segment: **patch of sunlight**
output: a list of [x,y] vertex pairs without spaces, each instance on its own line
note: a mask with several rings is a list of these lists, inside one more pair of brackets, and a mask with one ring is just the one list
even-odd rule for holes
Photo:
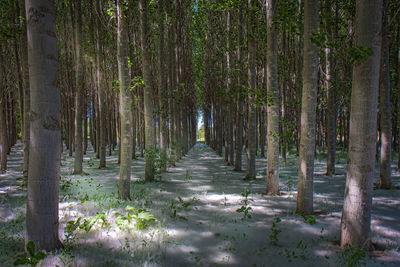
[[372,222],[373,227],[374,231],[380,232],[380,234],[387,237],[400,238],[400,232],[388,227],[384,226],[376,225],[376,223]]
[[317,256],[324,257],[330,257],[334,255],[335,255],[333,251],[325,250],[314,250],[314,254]]
[[217,251],[217,252],[213,254],[210,258],[210,261],[214,262],[216,264],[227,264],[231,265],[237,264],[237,260],[235,258],[233,254],[225,252],[221,252]]
[[10,192],[11,191],[16,191],[18,190],[18,186],[4,186],[6,187],[1,187],[0,190],[0,194],[5,194]]
[[189,187],[187,188],[188,190],[200,192],[212,190],[214,189],[213,186],[211,186],[205,185],[205,186]]

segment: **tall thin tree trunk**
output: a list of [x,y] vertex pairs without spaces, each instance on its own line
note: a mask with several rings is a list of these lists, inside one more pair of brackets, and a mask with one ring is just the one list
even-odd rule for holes
[[379,188],[384,189],[391,189],[391,164],[392,142],[391,108],[390,94],[390,85],[389,58],[390,52],[389,48],[388,23],[388,0],[383,0],[382,29],[382,39],[381,56],[380,71],[379,94],[380,129],[381,130],[380,177],[380,181]]
[[2,173],[6,172],[7,168],[7,164],[8,140],[8,135],[7,131],[8,127],[7,128],[6,105],[7,98],[6,95],[6,89],[4,85],[3,78],[4,72],[3,53],[1,45],[0,48],[0,159],[1,163],[0,168],[0,172]]
[[[28,176],[29,159],[30,125],[30,97],[29,78],[28,59],[27,42],[27,38],[25,30],[21,35],[21,41],[20,52],[21,56],[22,68],[23,90],[24,111],[23,109],[24,125],[23,129],[24,131],[23,137],[24,149],[23,147],[24,154],[23,173],[24,177]],[[23,18],[25,18],[25,4],[22,14]]]
[[255,58],[256,54],[255,25],[254,18],[255,14],[253,5],[252,0],[249,0],[249,7],[251,10],[251,15],[249,15],[248,24],[248,76],[249,74],[248,82],[248,86],[251,91],[248,98],[248,130],[247,128],[248,136],[247,165],[246,174],[245,179],[256,179],[256,167],[257,125],[257,117],[256,115],[257,111],[255,105],[256,78],[256,60]]
[[267,40],[267,81],[268,95],[272,101],[268,106],[268,117],[267,121],[268,125],[268,134],[267,132],[268,140],[267,163],[267,186],[266,190],[267,194],[274,195],[279,194],[279,128],[279,112],[280,106],[278,80],[278,39],[276,26],[274,22],[278,0],[267,0],[267,21],[268,25]]
[[145,151],[146,149],[145,157],[145,180],[150,181],[154,179],[154,156],[153,156],[155,145],[155,134],[154,130],[153,109],[153,90],[151,86],[152,79],[150,66],[151,62],[150,54],[149,31],[150,33],[148,18],[148,0],[140,0],[139,4],[141,24],[141,36],[142,54],[142,58],[143,76],[145,85],[144,90],[144,106],[145,128]]
[[352,88],[349,145],[347,175],[343,209],[341,221],[341,239],[340,244],[342,248],[348,245],[360,247],[369,245],[372,199],[374,173],[375,169],[375,149],[377,122],[377,102],[379,86],[379,73],[381,46],[382,0],[369,1],[357,0],[356,5],[355,30],[355,45],[361,47],[370,47],[372,54],[365,60],[356,62],[354,66]]
[[55,16],[55,9],[52,1],[26,0],[27,31],[30,87],[31,97],[31,113],[30,144],[27,199],[26,230],[26,242],[33,241],[38,250],[44,249],[48,251],[60,248],[61,244],[58,233],[59,222],[58,217],[58,204],[61,148],[60,143],[61,133],[60,94],[59,89],[55,87],[57,72],[57,50]]
[[[236,98],[236,116],[235,121],[236,119],[235,132],[235,152],[234,171],[242,171],[242,160],[243,138],[243,109],[242,92],[241,94],[243,84],[243,80],[240,74],[238,80],[238,87],[239,89]],[[242,66],[244,62],[244,45],[243,15],[243,11],[240,7],[239,11],[238,22],[238,41],[239,49],[238,47],[239,66]]]
[[165,58],[166,60],[165,51],[165,19],[164,0],[160,0],[159,15],[159,27],[160,31],[159,42],[159,87],[158,93],[159,103],[159,117],[160,139],[160,147],[161,153],[162,163],[161,170],[165,171],[167,167],[167,161],[165,160],[167,157],[168,135],[168,109],[167,86],[166,65]]
[[120,121],[121,125],[120,148],[120,176],[118,188],[118,196],[122,199],[129,199],[130,197],[131,162],[132,154],[132,113],[130,109],[131,105],[131,94],[129,90],[129,83],[130,83],[128,67],[128,39],[125,14],[121,8],[121,0],[116,0],[117,14],[117,21],[118,25],[117,34],[117,48],[118,70],[120,93],[119,91],[120,99]]
[[314,167],[315,145],[315,129],[316,109],[318,85],[318,51],[316,45],[311,40],[313,36],[318,30],[318,0],[306,0],[304,3],[304,36],[303,71],[303,83],[301,121],[300,151],[299,156],[298,188],[296,212],[302,214],[313,214],[313,175]]
[[[335,91],[332,85],[332,81],[336,78],[331,76],[336,72],[334,63],[332,65],[333,59],[332,52],[330,46],[325,49],[325,60],[326,64],[325,73],[326,77],[325,81],[325,85],[327,92],[327,152],[327,169],[326,174],[330,176],[331,175],[335,174],[336,148],[336,128],[337,112]],[[327,31],[327,41],[330,42],[332,38],[331,27],[331,21],[327,18],[325,22]],[[331,4],[331,0],[326,0],[326,14],[332,12]],[[338,10],[335,10],[336,15]],[[339,26],[335,26],[336,28]]]
[[75,25],[74,29],[75,33],[75,41],[76,63],[76,78],[75,83],[76,87],[75,98],[75,146],[74,171],[73,174],[81,174],[83,170],[82,167],[83,155],[82,124],[83,102],[83,76],[82,49],[81,45],[82,33],[81,27],[82,23],[81,16],[81,0],[76,0],[74,4],[75,16]]
[[[97,130],[99,133],[99,139],[95,140],[98,142],[98,150],[100,159],[99,168],[105,168],[106,166],[106,108],[107,110],[106,103],[106,88],[102,81],[101,68],[100,70],[101,63],[100,36],[100,22],[96,19],[96,79],[98,94],[98,126]],[[96,8],[100,9],[100,4],[99,0],[97,0],[97,6]]]

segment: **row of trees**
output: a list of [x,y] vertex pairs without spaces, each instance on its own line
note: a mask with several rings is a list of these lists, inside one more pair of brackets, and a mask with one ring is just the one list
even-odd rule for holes
[[164,170],[185,155],[195,143],[198,111],[197,98],[192,79],[193,74],[191,34],[193,3],[186,1],[175,1],[171,3],[164,1],[82,1],[78,0],[62,1],[19,1],[3,0],[7,13],[2,30],[4,51],[10,52],[9,62],[12,67],[8,73],[3,63],[1,73],[6,75],[8,79],[2,77],[1,118],[1,149],[2,170],[6,171],[8,153],[20,136],[24,142],[24,173],[28,180],[27,239],[35,242],[39,248],[50,250],[61,246],[58,235],[58,178],[60,174],[60,157],[62,149],[68,149],[70,156],[74,156],[74,174],[82,174],[83,155],[87,152],[89,139],[99,160],[99,168],[106,168],[107,147],[110,155],[119,143],[120,178],[117,195],[124,200],[130,198],[131,160],[137,157],[137,147],[140,155],[146,158],[145,181],[153,181],[156,169]]
[[[352,244],[365,245],[370,229],[370,218],[373,180],[376,158],[381,162],[379,188],[391,189],[391,159],[392,147],[398,146],[398,123],[399,119],[398,90],[391,90],[391,84],[399,86],[399,1],[332,1],[328,0],[290,1],[267,0],[262,2],[250,1],[198,1],[196,37],[196,47],[199,51],[196,73],[202,73],[197,82],[199,87],[203,86],[202,95],[205,141],[237,171],[242,171],[242,150],[244,144],[247,154],[246,179],[256,179],[256,157],[258,150],[263,158],[267,147],[267,162],[266,193],[272,195],[279,194],[279,153],[284,160],[295,149],[299,156],[297,205],[296,213],[313,214],[313,180],[315,151],[327,151],[326,175],[335,175],[336,151],[338,147],[348,152],[348,169],[344,208],[341,227],[341,245]],[[377,128],[377,108],[378,90],[379,94],[379,123]]]
[[137,1],[81,1],[77,0],[59,1],[25,0],[25,4],[21,1],[1,0],[7,10],[2,17],[0,71],[1,104],[0,109],[2,170],[6,170],[7,153],[20,135],[24,142],[24,173],[28,179],[27,240],[33,240],[39,248],[50,250],[61,246],[58,236],[58,182],[61,150],[66,148],[75,159],[74,174],[82,173],[83,157],[90,141],[99,159],[99,168],[106,168],[106,156],[119,144],[120,171],[119,198],[130,198],[131,159],[136,157],[136,149],[146,158],[145,180],[154,180],[155,159],[159,157],[159,169],[163,170],[187,153],[196,140],[198,110],[202,109],[206,143],[216,150],[237,171],[242,171],[242,151],[247,151],[246,179],[254,179],[257,175],[255,166],[258,147],[263,157],[267,146],[267,194],[279,194],[279,153],[285,161],[287,153],[296,150],[299,154],[297,213],[313,214],[313,175],[315,151],[327,149],[327,174],[334,175],[337,144],[350,152],[342,224],[342,244],[364,245],[369,232],[377,130],[377,94],[380,87],[380,115],[379,140],[381,144],[381,188],[390,188],[390,168],[392,144],[398,145],[399,108],[397,102],[393,113],[390,108],[392,95],[398,96],[398,91],[390,90],[390,83],[399,84],[399,34],[398,2],[350,0],[230,1],[215,0]]

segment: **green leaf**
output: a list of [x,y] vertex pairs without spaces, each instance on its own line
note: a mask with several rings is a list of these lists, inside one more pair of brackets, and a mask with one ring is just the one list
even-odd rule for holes
[[30,263],[30,260],[27,258],[19,258],[21,259],[17,259],[14,263],[14,266],[25,265]]
[[35,255],[35,258],[40,261],[41,260],[43,260],[46,256],[46,254],[44,252],[40,251]]
[[35,253],[35,245],[33,241],[29,241],[26,246],[26,248],[28,252],[31,257],[34,257]]

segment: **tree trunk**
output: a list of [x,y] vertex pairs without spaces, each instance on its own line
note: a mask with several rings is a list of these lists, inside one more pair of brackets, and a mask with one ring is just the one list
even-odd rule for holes
[[[99,133],[99,139],[95,140],[98,142],[98,151],[100,159],[99,168],[105,168],[106,166],[106,106],[106,96],[105,87],[102,83],[102,79],[100,67],[101,66],[100,59],[101,61],[100,38],[100,22],[96,19],[96,81],[98,93],[98,126],[97,130]],[[100,8],[100,4],[99,0],[97,0],[97,8],[101,9]]]
[[245,179],[256,179],[256,167],[257,125],[257,120],[255,102],[256,80],[256,58],[255,60],[256,53],[255,26],[254,20],[255,12],[253,11],[252,0],[249,0],[249,7],[251,10],[251,15],[249,16],[248,27],[248,76],[249,74],[248,82],[248,86],[251,91],[248,98],[249,102],[248,103],[248,140],[247,163],[247,167]]
[[26,8],[29,69],[31,100],[31,112],[30,145],[27,198],[26,233],[26,242],[33,241],[37,249],[50,251],[60,248],[61,244],[58,234],[58,201],[60,170],[60,155],[61,151],[60,140],[60,128],[61,124],[60,107],[60,90],[55,86],[57,73],[57,50],[55,16],[55,9],[52,1],[26,0]]
[[75,11],[75,25],[74,29],[75,33],[75,41],[76,63],[76,77],[75,108],[75,144],[74,142],[75,147],[74,170],[73,174],[81,174],[83,170],[82,167],[83,155],[82,124],[83,102],[83,85],[83,76],[82,49],[81,45],[82,33],[81,27],[82,23],[81,16],[81,0],[76,0],[74,9]]
[[[243,138],[243,109],[242,92],[241,94],[243,84],[241,75],[238,75],[238,87],[239,89],[236,98],[236,116],[235,121],[236,119],[235,126],[235,152],[234,171],[242,171],[242,160]],[[243,11],[240,7],[239,11],[238,22],[238,43],[239,49],[238,47],[239,66],[242,66],[244,62],[243,57],[244,59],[244,43],[243,38],[244,40],[243,31],[244,33],[243,26]]]
[[388,17],[387,12],[388,0],[383,0],[382,27],[382,41],[381,54],[380,71],[379,94],[380,127],[381,131],[380,176],[380,181],[379,188],[384,189],[391,189],[391,164],[392,142],[391,110],[390,89],[389,54],[390,56],[389,45],[390,45],[388,35],[389,30],[387,25]]
[[154,130],[153,109],[153,90],[151,86],[152,79],[150,66],[151,62],[150,52],[149,31],[150,33],[148,18],[148,0],[140,0],[139,4],[141,23],[141,36],[142,54],[142,58],[143,76],[145,85],[144,90],[144,106],[145,128],[145,151],[146,149],[145,158],[145,180],[150,181],[154,180],[154,162],[155,134]]
[[[326,174],[329,176],[335,174],[336,148],[336,120],[337,120],[336,116],[337,112],[335,91],[332,85],[332,80],[336,77],[332,77],[332,73],[336,72],[334,64],[332,64],[333,60],[332,52],[330,46],[325,49],[325,60],[326,64],[325,73],[326,77],[325,81],[325,85],[327,92],[327,151],[327,169]],[[331,37],[331,22],[327,18],[325,22],[327,33],[327,41],[330,42],[332,38]],[[326,13],[328,14],[332,12],[330,0],[327,0],[326,3],[327,9]],[[334,11],[337,13],[337,10]],[[339,26],[335,26],[336,28]]]
[[379,72],[381,45],[382,0],[369,1],[357,0],[356,5],[355,30],[355,45],[361,47],[367,47],[371,49],[372,55],[366,59],[355,63],[353,74],[350,123],[349,147],[346,186],[344,199],[344,203],[341,221],[341,239],[340,244],[342,248],[348,245],[360,247],[369,245],[372,198],[373,184],[375,165],[375,148],[377,124],[377,102],[379,86]]
[[160,138],[160,146],[162,162],[161,171],[165,171],[167,167],[167,163],[166,158],[167,158],[168,136],[168,108],[167,87],[165,53],[165,19],[164,0],[160,0],[159,15],[159,26],[160,30],[159,49],[159,90],[158,94],[159,102],[159,116]]
[[[23,132],[24,130],[23,136],[23,140],[24,146],[23,151],[24,155],[23,172],[24,177],[28,176],[29,157],[30,123],[30,95],[29,78],[28,59],[27,42],[27,38],[25,30],[21,35],[21,43],[20,50],[22,66],[23,92],[24,109],[23,111],[24,123]],[[25,19],[25,14],[25,13],[22,15]],[[24,10],[25,12],[25,7]]]
[[315,145],[315,129],[316,109],[318,85],[318,51],[316,45],[311,41],[312,35],[318,31],[318,0],[306,0],[304,4],[304,36],[303,69],[303,89],[302,96],[301,119],[301,129],[300,144],[298,182],[298,188],[296,212],[302,214],[313,214],[313,175],[314,167]]
[[268,115],[267,124],[268,134],[267,132],[268,140],[267,163],[267,186],[266,190],[267,194],[272,195],[279,194],[279,139],[279,112],[280,106],[278,80],[278,53],[277,30],[274,21],[277,5],[277,0],[267,0],[267,21],[268,25],[267,40],[267,79],[268,97],[272,98],[268,106]]
[[129,88],[130,82],[128,68],[128,39],[126,23],[126,19],[121,8],[121,0],[116,0],[117,14],[117,21],[118,25],[117,34],[117,48],[118,70],[119,81],[120,111],[121,134],[120,137],[120,153],[121,157],[120,164],[120,176],[118,188],[118,196],[122,199],[129,199],[130,197],[131,162],[132,154],[132,114],[130,109],[131,103],[131,94]]

